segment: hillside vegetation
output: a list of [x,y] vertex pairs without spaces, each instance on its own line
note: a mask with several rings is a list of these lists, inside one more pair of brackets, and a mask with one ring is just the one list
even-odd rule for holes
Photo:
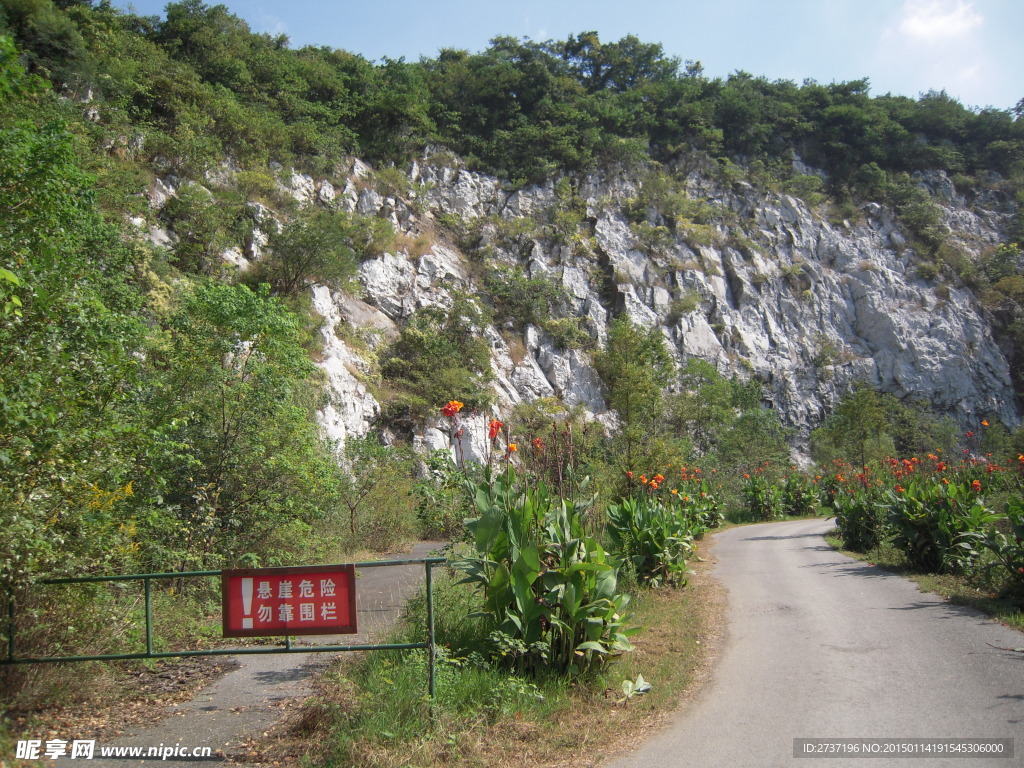
[[[790,434],[752,376],[728,376],[696,357],[676,366],[658,329],[638,327],[613,299],[620,276],[591,249],[587,207],[577,192],[582,174],[622,168],[644,181],[623,205],[626,229],[653,260],[685,235],[695,252],[724,238],[715,219],[735,214],[688,195],[673,168],[697,164],[722,184],[793,196],[832,222],[858,221],[870,202],[891,210],[909,239],[917,275],[942,292],[971,291],[982,305],[1021,392],[1024,377],[1024,110],[969,109],[940,91],[919,96],[871,95],[867,80],[842,83],[772,81],[742,72],[718,79],[633,37],[603,43],[592,31],[545,43],[498,37],[481,53],[445,49],[432,59],[375,61],[327,47],[291,48],[286,38],[255,33],[225,8],[191,0],[168,4],[165,17],[143,17],[88,0],[0,0],[0,587],[43,617],[31,639],[41,653],[69,642],[53,604],[29,602],[29,587],[42,577],[273,565],[327,558],[362,547],[384,549],[425,531],[473,540],[468,568],[500,615],[501,627],[532,626],[503,651],[520,672],[550,663],[575,672],[628,645],[619,609],[627,603],[611,570],[626,562],[621,585],[680,583],[695,540],[731,507],[748,520],[809,513],[847,487],[790,472]],[[458,252],[471,290],[452,290],[450,307],[416,306],[390,334],[341,324],[333,330],[366,359],[352,366],[380,404],[376,425],[388,432],[387,445],[372,435],[333,444],[316,419],[326,405],[322,318],[311,309],[310,285],[356,297],[360,265],[389,252],[420,256],[437,242]],[[1020,496],[1020,432],[996,423],[979,436],[929,412],[926,402],[900,402],[857,387],[813,436],[814,459],[882,467],[887,457],[932,451],[995,455],[987,462],[962,464],[955,479],[973,506],[986,470],[1000,471],[994,506]],[[512,340],[538,327],[557,347],[587,356],[615,417],[607,435],[579,409],[542,397],[492,421],[495,373],[482,327],[492,324]],[[453,212],[421,210],[427,185],[408,171],[426,158],[441,168],[488,173],[508,192],[548,184],[551,207],[534,218],[465,221]],[[528,250],[535,239],[592,259],[611,319],[603,336],[571,313],[565,288],[493,254]],[[998,199],[1007,212],[1000,241],[969,255],[955,244],[922,177],[948,178],[970,199]],[[433,222],[421,241],[395,228],[381,211],[299,204],[287,187],[293,170],[364,187]],[[489,429],[485,470],[458,469],[444,457],[416,455],[410,445],[448,401],[443,428],[456,437],[462,407]],[[594,638],[564,616],[556,650],[543,646],[552,622],[540,609],[553,589],[540,559],[559,563],[559,591],[603,596]],[[859,497],[875,516],[848,526],[878,540],[885,525],[864,479]],[[786,264],[778,280],[809,303],[812,283],[800,264]],[[988,532],[989,550],[1019,568],[1006,525]],[[695,311],[703,296],[677,291],[668,312],[677,319]],[[845,353],[821,338],[815,376]],[[494,585],[485,566],[498,562],[523,583]],[[112,650],[99,624],[81,633],[96,651]],[[520,550],[518,525],[552,538]],[[733,232],[728,246],[746,255],[759,246]],[[116,597],[96,591],[82,600],[112,610]],[[29,688],[29,678],[5,669],[12,692]],[[222,255],[230,249],[245,256],[248,269],[231,268]],[[175,188],[158,207],[150,200],[171,182]],[[521,511],[521,522],[498,515],[506,508]],[[886,490],[893,510],[908,502]]]

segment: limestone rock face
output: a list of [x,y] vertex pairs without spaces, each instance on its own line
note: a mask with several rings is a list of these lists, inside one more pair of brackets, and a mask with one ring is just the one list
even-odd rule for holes
[[318,286],[312,289],[312,307],[324,320],[321,330],[323,357],[319,365],[327,375],[327,401],[318,416],[325,435],[341,448],[347,438],[365,436],[380,412],[379,404],[359,378],[359,373],[365,373],[366,365],[338,335],[338,325],[343,322],[340,308],[344,306],[343,297],[322,286]]
[[[390,220],[405,243],[420,242],[421,247],[400,246],[359,266],[360,300],[315,287],[312,306],[323,317],[324,359],[332,401],[321,416],[326,432],[337,440],[368,432],[380,408],[356,374],[365,363],[334,331],[342,317],[386,335],[420,307],[451,307],[455,290],[472,297],[480,292],[479,255],[553,281],[564,293],[558,317],[575,317],[593,343],[564,349],[549,332],[537,327],[480,329],[491,347],[498,416],[520,402],[555,396],[609,423],[606,394],[588,351],[605,343],[610,318],[623,313],[644,328],[661,329],[677,362],[696,357],[713,363],[722,373],[762,381],[767,402],[798,435],[798,448],[855,382],[863,380],[898,397],[922,399],[969,428],[990,414],[1015,427],[1021,418],[1006,359],[994,340],[979,303],[968,287],[922,279],[909,236],[891,210],[873,203],[862,206],[857,220],[835,223],[796,197],[759,190],[744,182],[727,182],[701,161],[674,170],[687,197],[713,212],[708,224],[667,221],[653,208],[638,218],[635,206],[643,181],[619,170],[569,179],[578,225],[576,232],[557,229],[568,209],[564,189],[553,182],[512,190],[499,179],[431,162],[429,158],[414,165],[409,179],[415,193],[386,198],[364,181],[373,170],[354,160],[347,179],[325,180],[292,173],[286,191],[305,205],[328,205]],[[1003,241],[1014,205],[996,191],[984,190],[967,199],[943,173],[916,178],[938,206],[953,243],[970,257]],[[444,423],[433,424],[417,437],[417,444],[480,460],[487,456],[486,422],[494,413],[464,419],[464,435],[454,438]],[[174,178],[156,182],[148,194],[155,209],[176,191]],[[479,243],[467,245],[452,229],[452,221],[477,233]],[[643,226],[664,234],[655,244],[646,237]],[[255,242],[248,258],[256,257],[265,240]]]

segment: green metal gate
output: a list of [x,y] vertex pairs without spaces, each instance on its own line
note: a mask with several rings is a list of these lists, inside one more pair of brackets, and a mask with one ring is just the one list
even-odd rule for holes
[[427,600],[427,614],[426,641],[416,643],[332,645],[292,646],[291,637],[286,637],[284,646],[228,648],[184,651],[153,651],[152,580],[210,577],[221,577],[221,570],[62,578],[39,580],[40,585],[58,585],[134,581],[144,582],[145,651],[130,653],[56,656],[17,656],[17,611],[13,591],[8,594],[7,631],[8,645],[6,658],[0,659],[0,665],[141,659],[155,659],[200,656],[226,656],[295,653],[312,653],[387,650],[426,649],[428,653],[428,691],[431,698],[435,696],[435,674],[436,652],[433,604],[432,566],[447,562],[443,556],[354,563],[355,569],[419,564],[425,565],[425,581]]

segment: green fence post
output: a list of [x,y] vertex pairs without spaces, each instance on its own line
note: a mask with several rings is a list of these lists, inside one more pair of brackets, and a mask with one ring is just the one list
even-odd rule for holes
[[151,586],[151,578],[144,578],[145,607],[146,635],[146,650],[147,656],[151,656],[153,652],[152,623]]
[[428,644],[428,668],[429,672],[428,691],[432,709],[435,696],[435,671],[436,651],[432,583],[432,563],[428,561],[425,565],[426,571],[425,578],[426,582],[427,600]]

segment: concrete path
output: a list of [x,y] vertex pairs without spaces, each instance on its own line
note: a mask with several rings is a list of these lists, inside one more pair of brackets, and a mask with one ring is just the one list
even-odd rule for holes
[[[237,753],[250,735],[258,735],[283,717],[283,705],[291,700],[309,695],[311,672],[337,654],[282,654],[278,655],[245,655],[234,657],[240,665],[199,693],[191,702],[169,708],[161,721],[111,742],[97,742],[94,759],[87,764],[100,768],[126,768],[130,766],[169,766],[175,768],[189,768],[221,762],[218,752],[229,757]],[[360,631],[354,635],[313,636],[301,638],[302,643],[352,645],[370,643],[391,627],[424,578],[426,566],[420,564],[357,570],[357,620]],[[176,745],[186,748],[210,747],[214,757],[199,760],[100,758],[100,747],[172,747]],[[437,542],[419,542],[409,554],[391,558],[398,559],[431,556],[443,545]]]
[[[715,535],[716,574],[728,591],[727,635],[712,682],[666,729],[629,756],[611,764],[611,768],[693,766],[731,768],[782,766],[794,768],[865,766],[1004,766],[1024,766],[1024,653],[998,649],[1024,647],[1024,636],[973,610],[947,603],[938,596],[919,592],[915,583],[837,553],[821,538],[834,522],[811,520],[738,527]],[[1015,738],[1015,757],[998,759],[956,759],[933,754],[911,759],[794,758],[794,738]]]

